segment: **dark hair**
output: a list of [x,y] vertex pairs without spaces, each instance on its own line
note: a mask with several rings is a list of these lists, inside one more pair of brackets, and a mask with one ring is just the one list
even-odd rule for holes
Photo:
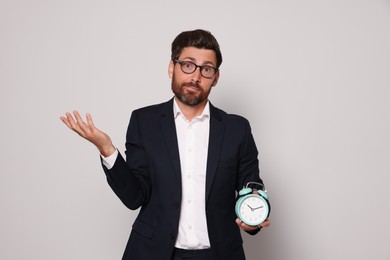
[[213,35],[208,31],[198,29],[191,31],[186,31],[181,33],[176,37],[172,43],[171,52],[171,59],[173,60],[178,59],[182,52],[185,47],[193,47],[212,50],[215,52],[217,60],[217,67],[218,69],[222,62],[222,56],[219,45],[217,41]]

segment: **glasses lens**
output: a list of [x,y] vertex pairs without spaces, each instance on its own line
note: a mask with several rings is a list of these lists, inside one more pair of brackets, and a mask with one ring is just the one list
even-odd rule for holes
[[193,73],[195,71],[196,67],[196,66],[193,62],[187,61],[183,61],[181,64],[181,70],[182,68],[183,72],[188,73]]
[[203,66],[201,72],[202,76],[206,77],[204,78],[209,78],[213,77],[216,71],[215,68],[214,68],[210,66]]

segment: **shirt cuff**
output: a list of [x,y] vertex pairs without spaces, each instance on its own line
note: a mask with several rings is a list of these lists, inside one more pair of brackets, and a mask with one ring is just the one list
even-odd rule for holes
[[116,149],[114,153],[111,155],[107,157],[104,157],[104,156],[100,154],[100,157],[101,155],[103,165],[109,170],[113,167],[118,156],[118,150]]

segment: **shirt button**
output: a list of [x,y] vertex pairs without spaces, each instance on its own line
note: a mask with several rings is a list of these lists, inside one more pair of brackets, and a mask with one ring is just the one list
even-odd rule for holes
[[188,226],[188,230],[189,228],[191,231],[192,227],[193,226]]
[[190,200],[188,200],[188,204],[189,204],[193,201]]

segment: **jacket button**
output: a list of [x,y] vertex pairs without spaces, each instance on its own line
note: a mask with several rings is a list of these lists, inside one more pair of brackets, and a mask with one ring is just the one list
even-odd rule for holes
[[175,239],[175,235],[172,233],[170,233],[169,236],[171,240],[174,240]]

